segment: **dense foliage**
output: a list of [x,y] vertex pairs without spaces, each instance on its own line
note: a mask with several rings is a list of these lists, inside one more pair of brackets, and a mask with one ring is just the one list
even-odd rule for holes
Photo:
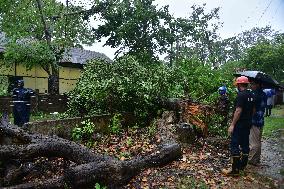
[[195,5],[191,7],[189,17],[179,18],[175,18],[170,14],[167,6],[159,8],[155,4],[154,0],[124,0],[120,1],[110,0],[104,0],[95,2],[95,7],[101,7],[101,11],[95,11],[89,12],[89,16],[94,15],[95,20],[99,20],[103,24],[99,24],[95,29],[96,37],[100,41],[103,37],[107,38],[105,45],[118,48],[117,55],[124,54],[135,56],[142,61],[150,61],[157,60],[160,54],[165,54],[168,61],[172,64],[175,59],[182,57],[194,57],[211,65],[216,66],[217,62],[214,43],[219,37],[216,30],[222,25],[218,21],[219,8],[216,8],[207,13],[205,10],[205,4],[202,6]]
[[8,78],[3,76],[0,76],[0,96],[4,96],[8,94]]
[[162,63],[141,63],[132,57],[125,56],[112,63],[108,63],[101,60],[92,61],[87,64],[83,73],[75,89],[70,94],[69,112],[74,115],[86,114],[90,115],[98,113],[115,113],[130,112],[144,121],[156,115],[161,106],[161,102],[170,98],[178,97],[179,98],[188,97],[199,100],[206,103],[214,103],[217,99],[218,95],[217,90],[220,85],[227,84],[231,90],[232,79],[232,75],[224,75],[221,70],[213,70],[208,66],[196,60],[180,60],[175,66],[170,67]]
[[147,64],[143,65],[131,57],[124,57],[112,63],[107,63],[101,60],[91,62],[85,67],[85,71],[79,81],[75,89],[71,94],[71,99],[70,106],[74,113],[82,113],[86,112],[87,114],[100,113],[128,112],[132,112],[139,117],[146,117],[157,109],[155,105],[160,98],[168,98],[170,93],[170,89],[173,83],[171,80],[171,71],[165,66],[161,64]]
[[[60,3],[55,0],[37,0],[33,1],[29,0],[24,0],[20,1],[14,0],[4,0],[0,2],[0,31],[5,33],[5,36],[9,39],[5,47],[4,57],[6,64],[17,63],[23,64],[27,69],[31,69],[32,67],[39,66],[48,74],[50,78],[58,78],[58,64],[67,50],[72,47],[84,44],[91,44],[94,40],[93,31],[88,23],[88,19],[81,13],[84,9],[78,6],[75,6],[67,1],[66,5]],[[49,87],[49,93],[59,93],[58,83],[56,80],[50,80]]]
[[119,49],[116,54],[124,53],[138,57],[140,60],[147,61],[157,59],[157,55],[165,51],[169,47],[171,38],[170,29],[170,22],[173,18],[169,13],[168,6],[159,8],[154,4],[154,0],[124,0],[120,1],[109,0],[97,1],[96,6],[105,6],[98,13],[99,17],[97,15],[94,19],[99,18],[102,23],[95,30],[97,39],[107,38],[105,45],[108,45]]

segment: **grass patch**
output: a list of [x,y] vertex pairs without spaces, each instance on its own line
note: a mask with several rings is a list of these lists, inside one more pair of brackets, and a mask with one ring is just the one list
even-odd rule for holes
[[265,117],[265,123],[263,132],[263,136],[266,137],[274,137],[276,133],[277,134],[280,134],[280,131],[278,130],[284,130],[284,105],[280,105],[282,106],[278,106],[272,109],[272,116],[270,117]]
[[[65,113],[60,113],[54,114],[50,113],[38,112],[31,112],[30,118],[30,122],[38,121],[55,120],[59,119],[63,119],[67,117]],[[14,123],[14,118],[12,112],[9,116],[9,121],[12,123]],[[0,116],[1,118],[1,113]]]
[[272,115],[275,116],[283,116],[284,118],[284,105],[279,105],[275,106],[272,110]]

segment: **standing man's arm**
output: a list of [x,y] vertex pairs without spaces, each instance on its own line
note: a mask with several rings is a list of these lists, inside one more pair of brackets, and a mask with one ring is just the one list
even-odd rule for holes
[[237,107],[234,113],[233,119],[229,128],[228,129],[228,134],[231,135],[238,120],[239,120],[242,110],[242,108],[241,107]]
[[13,101],[17,100],[17,94],[16,89],[13,89],[11,93],[12,99]]

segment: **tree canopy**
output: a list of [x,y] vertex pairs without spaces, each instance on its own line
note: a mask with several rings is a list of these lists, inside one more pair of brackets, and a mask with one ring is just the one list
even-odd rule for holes
[[[63,54],[68,48],[84,44],[92,44],[94,40],[92,29],[89,24],[88,19],[83,16],[80,12],[84,9],[67,2],[67,6],[54,0],[25,0],[21,1],[13,0],[4,0],[0,2],[0,30],[5,33],[9,40],[6,46],[4,57],[8,62],[17,63],[23,63],[28,70],[35,66],[40,66],[47,72],[49,76],[58,76],[58,61],[62,58]],[[58,92],[58,87],[56,87],[54,93]],[[54,82],[50,85],[57,85]],[[50,86],[49,89],[53,89]]]
[[283,73],[284,71],[284,35],[283,33],[281,34],[277,34],[270,40],[266,39],[257,43],[253,46],[247,49],[247,53],[244,59],[244,63],[248,69],[254,69],[259,70],[271,75],[272,76],[277,80],[283,83],[284,79]]
[[169,37],[170,30],[169,25],[173,17],[169,14],[167,6],[158,9],[156,5],[153,4],[155,0],[124,0],[120,1],[114,0],[99,1],[97,7],[104,2],[107,6],[99,12],[101,24],[95,29],[97,39],[99,40],[106,36],[107,40],[105,45],[120,49],[115,54],[125,53],[136,56],[141,60],[145,60],[146,61],[157,58],[157,55],[164,52],[169,45],[170,35]]
[[[244,66],[248,68],[258,68],[282,80],[279,71],[282,67],[278,65],[281,60],[281,40],[279,36],[273,40],[272,39],[276,32],[270,27],[256,28],[226,39],[221,39],[218,30],[222,25],[219,20],[219,8],[206,12],[205,5],[199,6],[195,5],[191,7],[190,16],[183,18],[176,18],[169,13],[168,6],[158,8],[154,0],[115,0],[87,1],[91,4],[87,10],[86,1],[79,4],[67,0],[65,4],[52,0],[33,0],[13,1],[3,0],[0,4],[0,30],[5,32],[9,39],[4,58],[10,62],[19,62],[24,63],[27,69],[40,65],[50,76],[58,75],[58,62],[67,48],[87,44],[93,44],[97,40],[107,39],[105,45],[119,49],[115,54],[120,56],[127,55],[134,56],[136,60],[146,64],[150,62],[157,62],[160,54],[167,54],[167,60],[173,65],[187,59],[194,59],[196,64],[202,64],[217,69],[221,66],[231,61],[245,62]],[[270,55],[262,55],[269,57],[272,67],[267,67],[268,63],[259,63],[266,62],[268,58],[257,58],[252,54],[264,52],[258,49],[268,49],[264,51],[271,51]],[[98,23],[96,27],[90,25],[90,21]],[[271,59],[271,53],[279,57]]]

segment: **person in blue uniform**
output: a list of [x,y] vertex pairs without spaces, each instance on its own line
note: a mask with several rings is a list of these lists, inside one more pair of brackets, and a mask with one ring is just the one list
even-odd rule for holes
[[228,119],[229,111],[230,102],[227,93],[227,88],[224,86],[220,86],[218,90],[220,96],[219,97],[216,106],[217,113],[219,113],[223,118],[221,122],[221,126],[224,127],[226,127],[228,123]]
[[267,117],[271,116],[271,112],[273,105],[273,97],[274,91],[273,93],[272,89],[265,89],[262,91],[266,94],[267,98],[265,110],[265,116]]
[[17,83],[17,87],[14,89],[13,90],[12,94],[13,104],[13,108],[14,124],[19,126],[23,126],[25,123],[29,122],[31,106],[31,96],[34,96],[34,91],[30,89],[24,88],[24,81],[22,80],[18,80]]
[[[236,84],[238,89],[238,93],[235,101],[235,105],[233,117],[232,121],[228,129],[228,133],[231,137],[230,148],[232,160],[232,165],[230,169],[223,169],[221,172],[227,176],[239,176],[239,171],[244,169],[248,162],[248,155],[250,150],[249,147],[249,136],[252,123],[252,118],[254,110],[254,96],[252,92],[248,88],[249,81],[247,77],[241,76],[236,79]],[[247,156],[241,156],[245,154]]]

